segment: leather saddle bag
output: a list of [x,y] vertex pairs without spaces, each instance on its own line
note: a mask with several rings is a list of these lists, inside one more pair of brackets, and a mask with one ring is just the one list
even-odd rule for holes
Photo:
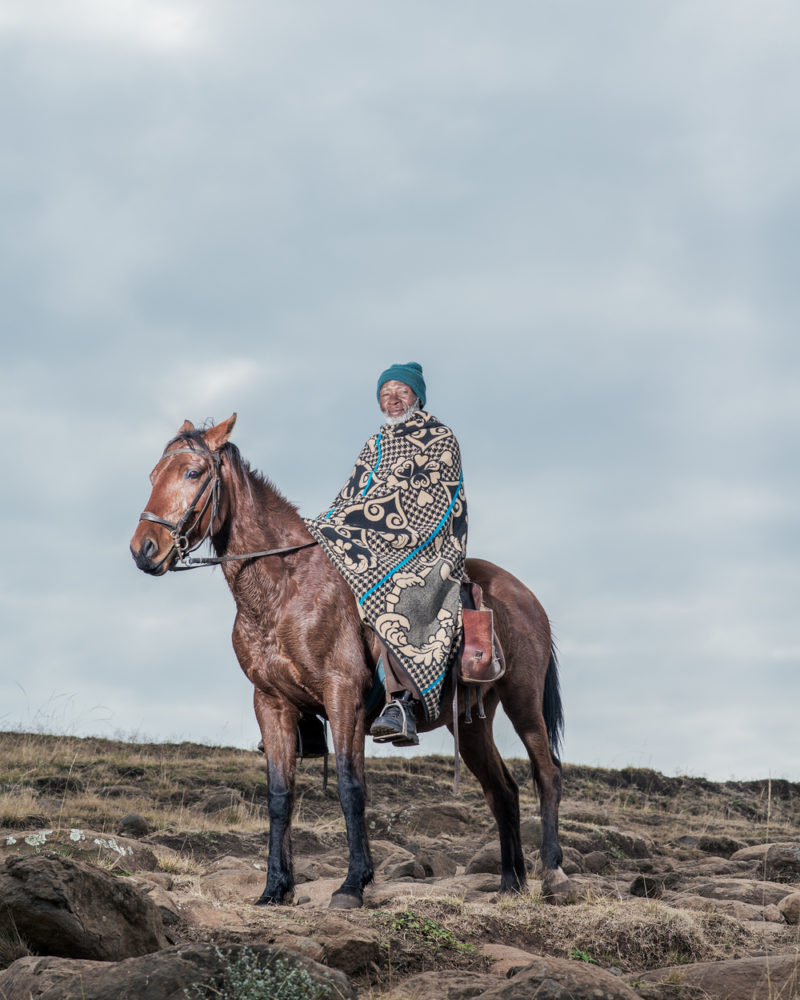
[[[469,584],[464,590],[472,591],[466,596],[465,605],[462,609],[463,639],[458,676],[459,681],[468,684],[479,684],[490,683],[500,678],[505,673],[505,665],[499,647],[495,642],[493,624],[493,612],[483,605],[481,588],[476,584]],[[466,606],[467,602],[475,607]]]

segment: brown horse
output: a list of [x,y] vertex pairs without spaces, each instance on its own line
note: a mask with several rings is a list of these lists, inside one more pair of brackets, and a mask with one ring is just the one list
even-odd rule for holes
[[[229,440],[237,415],[203,431],[186,421],[167,446],[151,474],[152,492],[130,544],[138,568],[155,576],[201,561],[187,556],[208,538],[220,562],[237,607],[232,639],[238,661],[254,687],[254,704],[266,754],[270,826],[267,882],[258,904],[290,901],[294,887],[290,830],[294,802],[297,724],[302,713],[320,713],[329,719],[335,754],[339,796],[347,827],[349,863],[346,879],[330,900],[332,908],[358,907],[374,874],[365,823],[365,734],[371,721],[364,706],[372,685],[376,651],[372,634],[362,623],[349,587],[309,534],[296,509],[261,474],[254,472]],[[505,656],[507,671],[484,695],[486,717],[465,725],[463,696],[454,721],[451,698],[444,698],[441,716],[420,726],[421,731],[457,724],[462,758],[479,781],[498,826],[502,859],[501,891],[521,891],[526,884],[526,868],[521,844],[518,786],[501,759],[492,737],[492,719],[500,702],[527,750],[540,799],[542,828],[541,856],[545,899],[562,899],[569,891],[557,835],[562,769],[556,754],[563,722],[556,662],[547,615],[533,594],[510,574],[487,561],[468,559],[467,574],[483,588]]]

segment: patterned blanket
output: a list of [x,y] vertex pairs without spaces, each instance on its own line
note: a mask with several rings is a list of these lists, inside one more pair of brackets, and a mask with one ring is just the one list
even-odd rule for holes
[[355,594],[363,620],[373,627],[404,670],[428,720],[436,717],[449,661],[460,641],[461,626],[460,585],[466,552],[467,516],[459,446],[451,430],[425,411],[415,412],[402,424],[385,426],[365,443],[349,479],[326,513],[304,522]]

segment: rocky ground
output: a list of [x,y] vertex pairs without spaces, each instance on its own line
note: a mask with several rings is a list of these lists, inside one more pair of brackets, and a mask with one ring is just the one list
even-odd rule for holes
[[344,877],[347,845],[334,780],[323,791],[321,760],[300,765],[294,839],[297,888],[293,906],[266,908],[252,906],[264,886],[267,818],[263,761],[258,753],[186,744],[167,746],[5,732],[0,735],[0,993],[3,1000],[134,998],[368,997],[377,1000],[513,998],[718,998],[722,1000],[795,1000],[800,994],[800,785],[783,781],[711,782],[639,769],[613,770],[565,766],[561,838],[574,901],[558,908],[542,902],[537,874],[538,812],[525,761],[508,762],[522,789],[523,836],[532,871],[527,894],[498,896],[498,857],[494,827],[477,785],[463,775],[460,798],[452,795],[452,761],[442,757],[369,759],[369,829],[377,874],[360,911],[328,911],[328,901]]

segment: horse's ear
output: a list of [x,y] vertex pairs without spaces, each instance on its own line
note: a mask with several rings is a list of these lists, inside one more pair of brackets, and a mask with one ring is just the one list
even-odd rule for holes
[[204,435],[205,442],[211,452],[217,452],[227,443],[233,430],[238,415],[234,412],[227,420],[221,422],[208,430]]
[[194,425],[187,418],[177,433],[177,437],[183,434],[195,430]]

